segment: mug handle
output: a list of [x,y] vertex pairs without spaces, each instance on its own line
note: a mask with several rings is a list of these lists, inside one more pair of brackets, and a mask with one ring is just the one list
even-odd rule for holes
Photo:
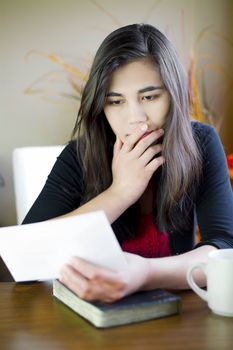
[[206,271],[206,263],[197,263],[199,264],[195,264],[190,267],[187,272],[187,281],[189,285],[194,292],[200,296],[198,297],[200,297],[207,302],[208,302],[207,291],[206,291],[202,289],[197,285],[193,279],[193,277],[192,272],[196,269],[200,268],[206,275],[205,269]]

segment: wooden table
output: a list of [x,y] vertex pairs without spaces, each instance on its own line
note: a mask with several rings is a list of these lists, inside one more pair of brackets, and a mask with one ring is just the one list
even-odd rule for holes
[[182,296],[182,314],[161,319],[107,329],[97,329],[62,304],[52,296],[52,282],[19,284],[2,282],[0,286],[0,350],[7,350],[54,350],[67,350],[71,349],[80,350],[86,349],[91,350],[99,349],[104,350],[145,350],[164,350],[168,349],[187,350],[191,349],[206,350],[233,350],[233,318],[220,317],[211,313],[205,303],[191,291],[178,293]]

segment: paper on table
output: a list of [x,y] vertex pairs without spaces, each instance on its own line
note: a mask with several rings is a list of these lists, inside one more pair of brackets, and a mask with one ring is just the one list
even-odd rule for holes
[[16,226],[12,226],[0,228],[0,254],[16,282],[24,281],[53,279],[58,278],[61,266],[68,261],[71,256],[78,256],[98,265],[118,271],[127,268],[127,262],[119,244],[103,211],[94,212],[70,217],[51,220],[38,223]]

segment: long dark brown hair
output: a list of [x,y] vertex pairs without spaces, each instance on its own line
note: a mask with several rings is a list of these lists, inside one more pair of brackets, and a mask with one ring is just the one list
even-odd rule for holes
[[[82,203],[83,204],[109,187],[112,181],[111,163],[115,136],[110,127],[103,111],[109,83],[112,73],[120,67],[132,61],[139,60],[146,57],[150,58],[160,72],[161,78],[170,96],[170,109],[166,119],[165,132],[163,139],[163,152],[166,162],[154,177],[156,181],[153,209],[155,223],[159,229],[170,231],[180,229],[189,223],[187,221],[194,204],[195,196],[195,189],[200,177],[201,169],[201,160],[198,143],[192,130],[189,113],[188,90],[186,75],[174,48],[166,36],[153,26],[146,24],[133,24],[118,29],[107,36],[99,48],[94,59],[87,82],[83,91],[81,103],[73,133],[77,138],[77,147],[78,157],[82,167],[85,186]],[[118,239],[123,239],[129,235],[134,236],[135,222],[134,214],[137,207],[136,204],[124,213],[113,225]]]

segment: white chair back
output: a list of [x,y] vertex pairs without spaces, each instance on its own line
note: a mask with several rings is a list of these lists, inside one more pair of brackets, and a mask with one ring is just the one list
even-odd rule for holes
[[59,146],[43,146],[23,147],[14,149],[13,154],[13,168],[14,188],[16,205],[17,223],[20,224],[23,220],[32,205],[41,191],[52,168],[55,162],[57,157],[61,152],[65,146],[57,145]]

